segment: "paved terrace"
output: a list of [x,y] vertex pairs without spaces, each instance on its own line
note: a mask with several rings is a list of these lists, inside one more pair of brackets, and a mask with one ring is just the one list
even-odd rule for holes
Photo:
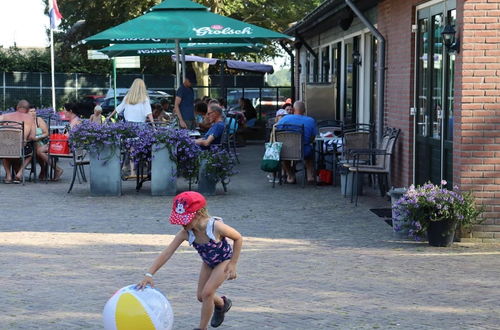
[[[497,329],[500,322],[500,247],[496,245],[456,244],[451,248],[433,248],[424,244],[395,238],[390,227],[368,209],[375,207],[388,207],[389,203],[371,191],[372,197],[362,197],[357,208],[341,197],[339,188],[287,185],[272,188],[258,166],[263,147],[259,144],[241,148],[240,174],[233,179],[227,193],[208,198],[209,210],[239,230],[245,238],[238,280],[224,284],[220,292],[233,298],[233,307],[221,329]],[[137,194],[132,182],[125,182],[122,197],[90,198],[88,184],[76,185],[72,193],[66,195],[71,171],[67,167],[61,182],[46,184],[0,185],[0,284],[2,289],[0,301],[0,329],[100,329],[102,308],[109,297],[119,288],[139,281],[152,260],[172,238],[178,228],[167,223],[171,198],[149,196],[149,183]],[[194,297],[200,261],[195,251],[186,245],[181,247],[173,258],[156,276],[157,287],[168,296],[175,313],[175,329],[191,329],[197,325],[200,305]],[[178,189],[187,191],[187,184],[181,183]]]

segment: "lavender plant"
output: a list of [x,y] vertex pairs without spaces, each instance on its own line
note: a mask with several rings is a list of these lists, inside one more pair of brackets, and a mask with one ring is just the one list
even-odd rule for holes
[[103,147],[110,146],[113,152],[119,152],[122,141],[126,138],[134,137],[136,136],[137,124],[120,122],[121,123],[113,123],[106,125],[102,125],[88,121],[84,121],[70,130],[69,135],[69,141],[73,150],[80,149],[84,149],[90,152],[94,152],[99,155]]
[[[448,183],[443,180],[440,185],[436,185],[429,183],[415,187],[413,184],[404,195],[392,206],[396,217],[400,217],[405,220],[409,227],[409,236],[417,240],[424,238],[430,223],[436,221],[446,221],[458,224],[464,229],[468,229],[474,225],[480,223],[479,217],[482,212],[482,207],[477,206],[474,198],[470,192],[464,193],[460,192],[456,186],[451,190],[442,187]],[[397,231],[403,228],[395,228]]]
[[200,156],[200,160],[206,160],[206,169],[207,175],[213,179],[218,181],[225,182],[231,176],[238,172],[234,169],[235,165],[234,159],[231,156],[222,146],[216,145],[212,145],[209,150],[204,150]]

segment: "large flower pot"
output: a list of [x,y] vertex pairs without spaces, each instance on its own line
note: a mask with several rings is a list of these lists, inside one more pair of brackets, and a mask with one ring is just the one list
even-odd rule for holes
[[121,177],[120,148],[116,146],[109,146],[107,145],[100,148],[98,152],[89,152],[90,166],[90,191],[92,196],[121,196],[121,183],[122,185]]
[[[399,238],[407,238],[409,233],[409,224],[406,217],[396,210],[392,209],[392,225],[395,236]],[[407,188],[393,188],[387,192],[391,199],[391,205],[394,206],[399,199],[407,192]]]
[[427,231],[429,245],[439,247],[448,247],[452,245],[455,232],[456,228],[456,221],[430,221]]
[[217,180],[211,176],[208,175],[206,167],[206,160],[202,160],[200,163],[199,173],[198,180],[198,192],[204,195],[215,195],[216,193],[216,188]]
[[156,196],[174,196],[177,192],[177,166],[175,160],[172,160],[170,151],[164,144],[158,145],[154,144],[152,148],[151,180],[151,195]]
[[[341,192],[344,197],[350,197],[352,194],[352,181],[354,177],[354,173],[349,171],[345,171],[340,174],[341,184]],[[358,183],[357,189],[358,195],[362,195],[363,183],[363,174],[358,174],[358,180],[357,185]]]

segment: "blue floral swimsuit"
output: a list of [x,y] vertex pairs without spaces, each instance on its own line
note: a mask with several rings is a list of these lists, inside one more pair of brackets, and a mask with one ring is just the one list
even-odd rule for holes
[[215,267],[223,261],[231,259],[232,255],[232,249],[231,245],[227,242],[226,238],[222,238],[221,241],[217,242],[214,233],[214,221],[222,221],[222,219],[213,217],[209,219],[206,229],[206,234],[210,239],[208,243],[204,244],[199,244],[195,242],[195,236],[192,230],[188,231],[188,240],[189,244],[193,246],[198,252],[203,261],[211,268]]

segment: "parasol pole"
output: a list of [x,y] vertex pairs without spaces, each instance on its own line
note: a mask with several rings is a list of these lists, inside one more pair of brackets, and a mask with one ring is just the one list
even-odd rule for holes
[[182,55],[182,76],[184,82],[186,78],[186,68],[185,53],[185,49],[183,48],[181,49]]
[[53,29],[51,26],[50,31],[50,45],[51,65],[51,89],[52,105],[54,114],[57,110],[56,106],[55,85],[55,74],[54,53],[54,42]]
[[114,93],[113,91],[114,99],[114,104],[115,110],[118,105],[117,104],[117,79],[116,62],[116,58],[114,57],[112,58],[113,70],[113,87]]
[[177,90],[180,86],[181,85],[179,67],[180,56],[180,52],[179,39],[175,39],[175,43],[176,59],[176,88]]

